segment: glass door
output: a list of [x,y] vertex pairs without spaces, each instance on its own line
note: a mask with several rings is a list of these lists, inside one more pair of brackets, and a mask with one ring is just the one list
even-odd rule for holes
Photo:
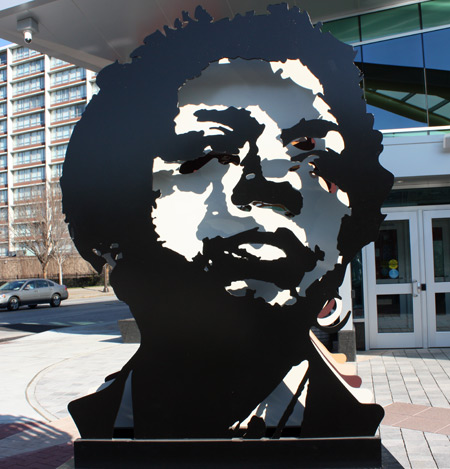
[[428,321],[428,339],[430,347],[435,347],[450,346],[450,210],[424,211],[424,232],[425,250],[426,286]]
[[421,300],[421,287],[419,273],[418,225],[416,212],[401,212],[388,214],[381,227],[377,241],[369,246],[367,259],[368,269],[368,285],[370,344],[370,348],[389,348],[422,347]]

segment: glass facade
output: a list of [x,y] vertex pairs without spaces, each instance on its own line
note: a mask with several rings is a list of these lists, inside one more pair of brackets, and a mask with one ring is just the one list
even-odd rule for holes
[[441,205],[450,203],[450,187],[423,187],[425,188],[409,189],[398,189],[392,190],[384,203],[384,207],[420,206],[431,205]]
[[427,28],[435,28],[450,24],[450,1],[431,1],[418,4],[410,5],[331,22],[324,24],[323,31],[329,31],[339,39],[355,45],[357,55],[355,61],[364,74],[363,86],[369,112],[374,113],[376,129],[398,129],[435,126],[450,126],[450,49],[446,46],[450,40],[450,27],[432,31],[423,31]]

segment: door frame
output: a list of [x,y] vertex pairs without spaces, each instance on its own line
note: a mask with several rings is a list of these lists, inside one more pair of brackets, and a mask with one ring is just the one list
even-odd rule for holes
[[[431,218],[436,217],[447,218],[445,211],[450,214],[450,203],[440,205],[396,207],[383,208],[382,213],[393,219],[401,219],[407,214],[412,212],[416,213],[419,269],[418,282],[422,284],[427,284],[427,278],[430,274],[430,266],[428,265],[433,258],[432,244],[429,239],[430,235]],[[376,286],[375,279],[375,262],[374,243],[371,243],[363,248],[362,257],[363,261],[364,289],[363,288],[365,311],[365,326],[366,350],[381,348],[391,348],[387,346],[385,347],[377,343],[374,336],[377,332]],[[419,294],[420,302],[421,317],[419,324],[421,331],[421,339],[417,345],[411,345],[411,348],[425,348],[450,345],[450,332],[439,333],[443,339],[448,333],[448,340],[442,345],[442,341],[436,342],[432,336],[437,333],[433,332],[434,316],[434,301],[429,300],[432,293],[428,287],[426,292]],[[433,314],[427,312],[433,310]]]
[[450,218],[450,209],[441,209],[439,210],[427,210],[423,212],[425,248],[428,246],[431,250],[430,255],[425,256],[425,267],[427,282],[426,301],[426,305],[428,328],[428,343],[430,347],[444,347],[450,345],[450,331],[436,331],[436,318],[435,293],[446,293],[450,292],[450,282],[434,282],[434,264],[433,247],[432,224],[432,219],[446,218]]
[[[377,284],[375,268],[375,242],[365,248],[367,252],[367,281],[368,285],[367,294],[367,307],[369,328],[368,343],[369,348],[415,348],[423,346],[422,296],[415,286],[422,282],[420,260],[418,210],[398,211],[386,210],[386,221],[409,220],[409,233],[411,268],[411,282],[395,284]],[[414,328],[413,332],[378,333],[377,296],[383,294],[411,294],[412,301]]]

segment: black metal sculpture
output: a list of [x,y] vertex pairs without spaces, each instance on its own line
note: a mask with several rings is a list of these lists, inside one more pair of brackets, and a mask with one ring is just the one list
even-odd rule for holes
[[[61,180],[64,208],[75,243],[82,256],[100,271],[106,259],[114,266],[111,281],[117,296],[129,305],[142,334],[139,350],[103,390],[72,402],[68,407],[83,438],[112,438],[126,385],[131,389],[133,413],[130,425],[135,438],[281,437],[302,395],[304,410],[293,434],[300,437],[373,436],[384,414],[381,406],[360,403],[309,335],[312,326],[324,327],[318,316],[337,296],[348,264],[363,246],[376,239],[382,216],[379,209],[392,184],[392,175],[379,165],[382,135],[373,129],[373,117],[366,113],[360,85],[361,75],[353,63],[353,49],[312,26],[306,13],[280,5],[270,7],[268,16],[249,14],[215,22],[200,6],[193,20],[186,13],[173,27],[150,35],[132,55],[132,64],[113,64],[98,74],[99,95],[94,96],[72,135]],[[270,395],[296,365],[303,368],[294,390],[282,392],[285,409],[276,425],[266,422],[263,414],[270,414]],[[333,332],[343,325],[339,323],[329,327]]]

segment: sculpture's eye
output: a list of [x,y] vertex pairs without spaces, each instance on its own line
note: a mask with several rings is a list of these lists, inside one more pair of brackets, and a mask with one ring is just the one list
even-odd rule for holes
[[301,150],[308,151],[310,151],[314,149],[316,145],[316,142],[314,138],[310,137],[301,137],[291,142],[291,145]]
[[187,161],[182,164],[179,169],[179,174],[188,174],[193,173],[198,170],[205,165],[210,161],[215,158],[216,158],[219,163],[223,165],[226,165],[231,163],[235,165],[240,165],[240,156],[236,155],[224,153],[219,153],[212,151],[207,154],[197,158],[193,160]]

